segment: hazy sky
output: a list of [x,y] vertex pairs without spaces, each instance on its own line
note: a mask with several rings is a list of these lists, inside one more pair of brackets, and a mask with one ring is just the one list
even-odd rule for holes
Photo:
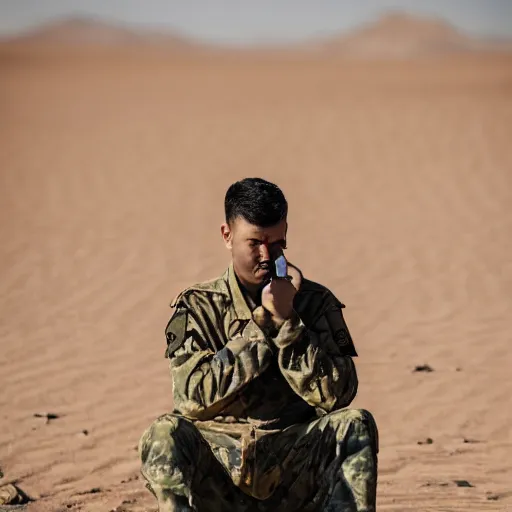
[[42,22],[47,22],[57,18],[78,15],[93,15],[112,21],[174,29],[183,34],[217,42],[232,43],[244,43],[274,41],[292,41],[340,31],[376,17],[383,11],[401,8],[413,13],[442,16],[461,28],[476,34],[512,35],[512,0],[403,0],[399,1],[379,0],[124,0],[0,0],[0,34],[11,34]]

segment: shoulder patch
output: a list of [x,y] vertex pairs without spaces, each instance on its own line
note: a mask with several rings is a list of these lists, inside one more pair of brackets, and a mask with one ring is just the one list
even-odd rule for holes
[[186,308],[177,308],[168,323],[165,332],[167,343],[167,347],[165,353],[165,357],[171,357],[176,350],[180,347],[185,338],[188,314]]
[[327,310],[325,314],[334,340],[340,349],[342,354],[354,357],[358,356],[349,331],[343,316],[341,308],[345,306],[340,303],[334,305]]

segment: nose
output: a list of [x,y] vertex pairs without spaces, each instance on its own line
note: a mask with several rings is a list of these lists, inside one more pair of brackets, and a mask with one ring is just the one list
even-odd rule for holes
[[269,249],[267,244],[262,243],[260,246],[260,261],[266,261],[270,260],[270,254]]

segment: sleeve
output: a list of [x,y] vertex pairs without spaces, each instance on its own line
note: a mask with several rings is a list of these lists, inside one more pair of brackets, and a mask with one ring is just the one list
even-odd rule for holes
[[320,308],[321,312],[310,327],[306,327],[296,311],[280,328],[273,340],[279,351],[278,358],[280,370],[292,389],[310,405],[329,412],[348,406],[356,395],[358,387],[357,373],[352,357],[357,355],[341,310],[343,306],[331,294]]
[[262,331],[253,320],[239,322],[230,339],[218,351],[214,348],[219,342],[219,322],[215,323],[216,315],[206,307],[199,311],[200,305],[196,303],[193,308],[181,306],[177,308],[166,329],[168,344],[166,354],[170,361],[170,367],[173,384],[174,407],[177,411],[193,419],[207,420],[219,415],[236,397],[237,393],[266,369],[275,355],[275,348]]

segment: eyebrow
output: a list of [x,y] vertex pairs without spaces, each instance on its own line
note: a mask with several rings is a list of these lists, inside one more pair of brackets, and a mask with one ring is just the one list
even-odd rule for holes
[[[269,243],[268,245],[272,245],[279,244],[281,245],[286,244],[286,240],[285,239],[281,239],[274,242]],[[252,241],[259,242],[263,243],[264,242],[260,239],[256,238],[247,238],[248,241]]]

